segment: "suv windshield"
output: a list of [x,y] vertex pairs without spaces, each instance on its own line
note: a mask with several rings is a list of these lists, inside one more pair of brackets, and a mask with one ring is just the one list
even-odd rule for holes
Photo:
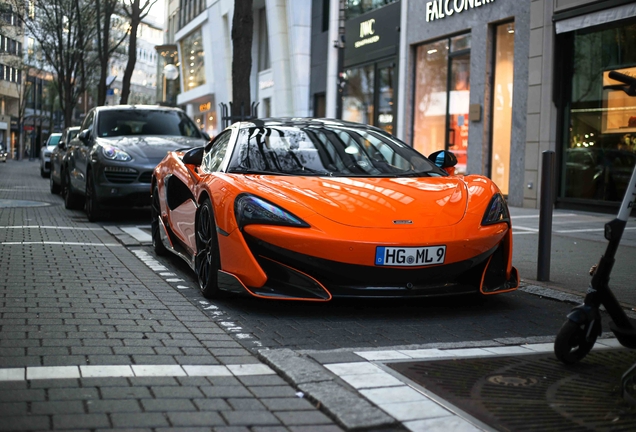
[[448,175],[436,166],[428,159],[407,145],[384,132],[363,126],[323,125],[306,125],[297,127],[286,126],[245,128],[240,131],[235,149],[228,167],[228,172],[241,173],[266,173],[286,175],[385,177],[414,176],[443,176]]
[[198,138],[203,138],[195,124],[183,113],[176,111],[172,111],[133,109],[126,110],[105,110],[100,112],[98,116],[97,132],[97,136],[102,137],[128,136],[131,135],[151,135],[178,136]]

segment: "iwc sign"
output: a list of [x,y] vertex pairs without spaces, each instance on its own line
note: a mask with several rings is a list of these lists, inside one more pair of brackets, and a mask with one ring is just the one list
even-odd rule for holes
[[397,45],[399,41],[399,34],[398,29],[400,22],[400,3],[396,2],[347,21],[345,25],[345,66],[373,60],[393,55],[397,52]]
[[495,0],[434,0],[426,3],[426,21],[428,22],[445,18],[454,14],[458,14],[465,11],[491,3],[494,3]]

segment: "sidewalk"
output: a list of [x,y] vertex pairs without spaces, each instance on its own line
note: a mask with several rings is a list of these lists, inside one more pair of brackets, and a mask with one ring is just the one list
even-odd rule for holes
[[[61,197],[49,194],[47,181],[40,179],[37,162],[10,162],[0,165],[0,290],[2,297],[0,315],[0,430],[22,430],[253,431],[327,432],[340,430],[397,431],[493,430],[493,425],[449,400],[455,394],[450,389],[440,394],[406,376],[406,363],[415,368],[444,367],[446,359],[468,371],[474,366],[471,362],[487,360],[489,364],[551,354],[553,337],[515,338],[368,349],[321,351],[266,350],[246,349],[241,329],[212,320],[217,307],[206,302],[202,309],[180,291],[197,289],[164,267],[146,247],[124,246],[111,227],[109,231],[88,222],[82,211],[65,211]],[[538,285],[529,275],[536,235],[514,236],[519,252],[520,269],[527,293],[576,302],[580,300],[579,283],[553,266],[554,283]],[[605,334],[594,355],[610,359],[622,352],[609,334]],[[568,243],[581,240],[570,236],[587,236],[585,240],[599,244],[594,231],[558,234]],[[512,208],[513,216],[530,216],[522,226],[531,231],[536,211]],[[621,405],[620,419],[636,422],[632,412]],[[615,418],[610,418],[596,429],[605,431]],[[634,273],[623,275],[625,281],[634,281]],[[581,378],[591,377],[589,369],[583,369]],[[506,375],[501,382],[519,383]],[[586,267],[585,262],[563,268]],[[463,383],[471,388],[475,384],[466,379]],[[636,359],[632,351],[625,362]],[[505,375],[489,371],[484,376]],[[606,220],[608,215],[593,215]]]

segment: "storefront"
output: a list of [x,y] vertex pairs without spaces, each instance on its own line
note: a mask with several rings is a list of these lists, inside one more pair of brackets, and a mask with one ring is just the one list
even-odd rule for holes
[[390,133],[394,132],[395,107],[394,94],[397,89],[397,58],[399,42],[400,2],[398,1],[345,20],[345,44],[342,76],[343,80],[342,105],[342,119],[355,122],[378,126]]
[[631,2],[606,1],[596,2],[575,1],[577,8],[555,9],[555,76],[556,102],[558,109],[557,140],[557,153],[559,157],[560,184],[557,205],[561,207],[592,209],[610,209],[617,206],[622,199],[636,162],[636,96],[630,96],[620,89],[624,84],[609,77],[610,71],[616,71],[636,78],[636,6]]
[[512,205],[523,205],[526,104],[527,100],[530,1],[512,0],[435,0],[431,1],[409,1],[407,7],[407,31],[406,38],[408,65],[405,101],[405,139],[424,155],[443,149],[453,151],[458,157],[458,173],[484,174],[495,181]]

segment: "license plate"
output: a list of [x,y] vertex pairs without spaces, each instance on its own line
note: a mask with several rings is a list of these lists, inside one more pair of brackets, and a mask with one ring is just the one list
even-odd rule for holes
[[375,266],[423,266],[444,264],[446,247],[444,244],[440,246],[422,247],[376,247]]

